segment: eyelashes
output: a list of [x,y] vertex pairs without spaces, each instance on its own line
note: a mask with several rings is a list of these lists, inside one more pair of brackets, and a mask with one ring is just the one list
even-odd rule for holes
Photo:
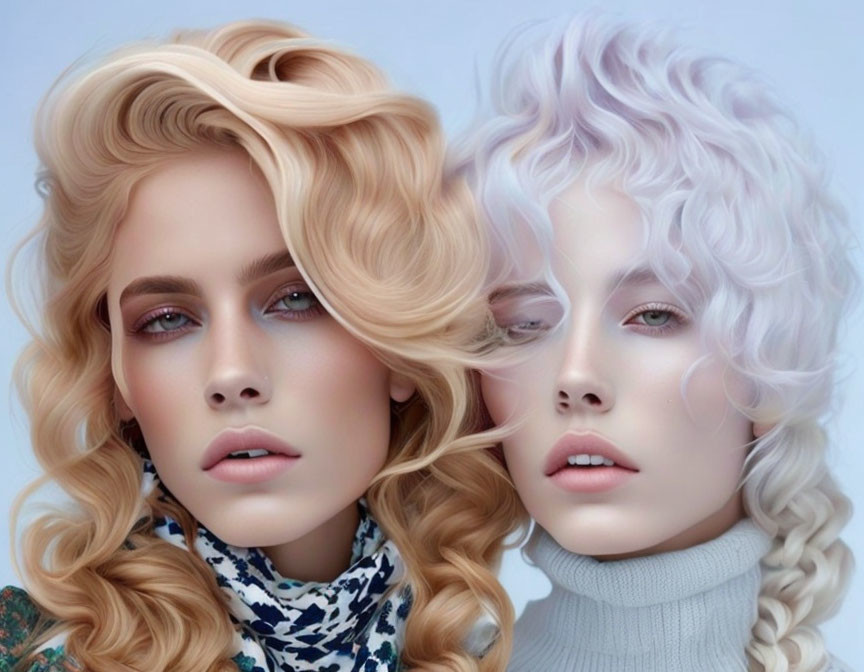
[[[501,339],[505,342],[512,344],[524,343],[541,337],[554,329],[560,322],[564,315],[563,307],[552,296],[508,298],[490,305]],[[665,303],[648,303],[637,306],[627,313],[620,324],[630,330],[649,336],[661,336],[673,333],[685,327],[690,323],[690,319],[684,311],[673,305]]]
[[[201,322],[191,315],[192,311],[176,306],[163,306],[150,311],[137,320],[129,331],[132,335],[155,341],[171,339],[201,326]],[[275,316],[279,319],[300,322],[312,319],[326,312],[314,293],[305,285],[295,284],[279,288],[267,301],[263,314]]]
[[277,314],[286,319],[294,321],[300,321],[314,317],[325,312],[323,307],[313,292],[304,286],[300,287],[281,288],[273,301],[268,301],[268,307],[264,312],[268,314]]
[[538,338],[558,325],[564,314],[563,308],[557,299],[547,294],[537,296],[528,296],[509,297],[491,302],[490,307],[500,336],[505,342],[522,343]]
[[188,331],[190,326],[197,325],[186,313],[173,307],[163,307],[146,315],[136,322],[130,331],[134,334],[163,340],[166,336]]
[[669,304],[659,303],[652,303],[637,307],[626,316],[622,323],[631,327],[638,332],[657,336],[676,331],[689,323],[689,318],[685,313],[676,307]]

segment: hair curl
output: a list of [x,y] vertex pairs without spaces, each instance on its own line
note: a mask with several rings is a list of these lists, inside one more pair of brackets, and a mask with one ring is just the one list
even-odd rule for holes
[[[775,541],[764,559],[758,615],[747,651],[750,671],[816,671],[825,666],[826,652],[817,625],[838,609],[853,564],[850,550],[837,536],[850,515],[850,502],[838,489],[825,464],[826,439],[820,420],[829,408],[834,380],[837,328],[858,283],[848,253],[851,237],[844,213],[830,195],[822,161],[762,81],[746,69],[723,59],[703,56],[677,46],[665,31],[615,22],[596,12],[576,17],[533,40],[528,30],[512,38],[499,54],[490,107],[455,149],[454,168],[468,176],[491,228],[500,278],[533,271],[520,266],[519,250],[529,241],[550,259],[552,236],[548,204],[578,177],[592,184],[615,184],[639,205],[645,225],[646,258],[664,283],[699,316],[707,349],[750,384],[753,396],[737,405],[750,419],[774,428],[755,443],[746,462],[742,482],[746,511]],[[548,265],[536,272],[566,300]]]
[[[367,493],[372,512],[403,555],[413,599],[402,658],[407,666],[429,670],[499,670],[509,651],[512,610],[492,571],[520,510],[504,469],[484,448],[495,442],[481,433],[473,385],[461,362],[481,341],[486,326],[476,299],[485,271],[483,245],[464,184],[442,179],[443,141],[433,111],[419,100],[393,92],[372,64],[281,24],[240,21],[209,32],[179,33],[171,43],[143,45],[119,51],[87,73],[67,76],[48,95],[37,115],[37,139],[45,211],[30,240],[36,242],[41,270],[40,320],[34,327],[15,303],[33,338],[15,369],[19,394],[30,417],[32,446],[46,474],[22,493],[15,508],[40,485],[53,480],[71,497],[75,507],[43,516],[30,525],[21,539],[27,589],[41,608],[67,632],[66,650],[88,670],[229,671],[233,630],[212,572],[200,558],[153,536],[153,518],[170,514],[191,536],[197,523],[179,504],[141,499],[141,462],[125,436],[112,401],[111,344],[103,312],[113,237],[137,182],[172,158],[203,147],[241,148],[260,169],[272,192],[287,245],[299,268],[330,313],[393,369],[411,377],[419,394],[394,413],[389,460]],[[465,637],[479,617],[488,612],[500,627],[500,637],[482,660],[465,650]]]

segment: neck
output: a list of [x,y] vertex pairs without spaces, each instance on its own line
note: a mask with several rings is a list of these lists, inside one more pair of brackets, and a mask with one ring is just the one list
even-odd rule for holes
[[359,523],[359,514],[356,501],[352,503],[326,522],[300,538],[281,544],[260,549],[267,556],[281,576],[304,582],[330,582],[349,568],[355,532]]
[[539,527],[529,543],[528,555],[549,577],[554,587],[547,598],[529,605],[517,624],[511,672],[541,669],[545,671],[611,672],[615,671],[670,672],[746,669],[746,649],[757,614],[757,599],[761,584],[760,559],[770,548],[770,539],[747,518],[716,539],[689,549],[635,558],[603,562],[566,551]]

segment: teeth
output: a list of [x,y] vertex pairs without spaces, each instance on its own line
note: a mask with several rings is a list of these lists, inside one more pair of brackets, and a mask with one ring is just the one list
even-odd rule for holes
[[270,453],[265,449],[254,449],[250,450],[245,450],[235,451],[230,453],[229,457],[233,458],[250,459],[269,455]]
[[576,455],[570,455],[567,459],[567,464],[570,466],[612,466],[616,463],[612,460],[600,455],[580,454]]

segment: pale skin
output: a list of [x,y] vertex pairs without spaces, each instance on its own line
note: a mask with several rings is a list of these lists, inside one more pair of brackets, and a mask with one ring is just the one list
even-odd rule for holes
[[[172,160],[138,183],[115,238],[107,296],[112,336],[112,361],[118,412],[123,419],[136,418],[161,480],[192,515],[224,541],[237,546],[261,547],[283,576],[300,580],[329,581],[348,567],[358,516],[356,503],[385,462],[388,453],[391,399],[404,402],[415,391],[410,382],[393,373],[324,310],[290,257],[278,223],[273,198],[265,180],[243,152],[215,148]],[[201,468],[202,455],[215,436],[227,428],[263,430],[291,446],[300,456],[290,469],[262,483],[228,483],[215,479]]]
[[[589,195],[583,182],[574,182],[549,207],[554,230],[552,269],[568,296],[572,311],[560,329],[551,329],[563,314],[546,287],[514,284],[493,295],[493,311],[500,326],[537,339],[515,348],[532,348],[521,362],[483,371],[481,384],[486,403],[495,422],[521,421],[516,432],[502,443],[507,465],[520,496],[532,517],[569,551],[608,560],[679,550],[716,538],[745,515],[739,484],[745,458],[754,438],[769,428],[751,423],[730,401],[745,393],[743,385],[713,358],[698,367],[682,392],[682,377],[706,354],[700,338],[697,319],[649,270],[642,252],[643,226],[635,202],[613,187],[594,187]],[[544,462],[558,438],[569,432],[597,434],[621,451],[639,470],[620,485],[602,492],[573,492],[560,488],[544,472]]]

